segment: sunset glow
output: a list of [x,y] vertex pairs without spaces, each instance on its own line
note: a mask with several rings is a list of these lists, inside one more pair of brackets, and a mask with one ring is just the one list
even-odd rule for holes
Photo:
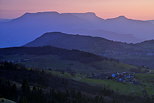
[[99,16],[103,18],[110,18],[122,15],[124,15],[129,18],[137,19],[146,20],[154,19],[154,0],[0,0],[0,18],[15,18],[19,16],[20,16],[26,12],[30,12],[49,11],[56,11],[61,13],[66,12],[94,12]]

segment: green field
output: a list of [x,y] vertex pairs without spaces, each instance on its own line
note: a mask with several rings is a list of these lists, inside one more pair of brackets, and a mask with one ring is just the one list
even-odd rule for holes
[[105,87],[121,94],[128,95],[141,96],[145,93],[150,96],[154,95],[154,87],[153,83],[154,79],[154,74],[145,74],[147,73],[140,74],[140,73],[135,75],[137,80],[139,81],[139,84],[135,84],[125,83],[118,82],[113,80],[109,80],[95,79],[87,78],[86,75],[78,74],[76,74],[72,76],[71,74],[67,73],[62,73],[54,71],[48,71],[48,73],[53,73],[51,74],[56,75],[62,77],[71,79],[85,83],[88,83],[89,85],[96,86]]

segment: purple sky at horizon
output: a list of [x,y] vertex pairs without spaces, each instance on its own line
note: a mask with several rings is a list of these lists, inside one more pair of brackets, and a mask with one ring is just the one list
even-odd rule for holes
[[0,18],[14,18],[18,17],[22,15],[26,12],[33,12],[52,11],[56,11],[62,13],[76,13],[82,12],[80,13],[87,12],[94,12],[98,15],[97,16],[104,18],[111,18],[123,15],[129,18],[135,19],[146,20],[154,20],[154,0],[0,0]]

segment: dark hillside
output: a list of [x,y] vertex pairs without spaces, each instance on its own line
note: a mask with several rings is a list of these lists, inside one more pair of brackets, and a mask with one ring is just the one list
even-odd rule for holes
[[60,70],[76,72],[92,73],[97,72],[97,73],[106,72],[117,72],[117,71],[121,72],[123,71],[124,72],[129,71],[134,69],[136,70],[143,71],[141,70],[145,68],[140,68],[135,66],[122,63],[116,60],[97,55],[90,53],[77,50],[70,50],[58,48],[56,47],[47,46],[43,47],[20,47],[8,48],[0,49],[0,61],[10,61],[16,63],[20,63],[26,65],[26,67],[49,69]]

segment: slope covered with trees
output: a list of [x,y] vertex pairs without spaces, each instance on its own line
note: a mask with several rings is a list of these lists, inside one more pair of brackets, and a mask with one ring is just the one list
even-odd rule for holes
[[124,72],[134,70],[143,71],[146,69],[144,68],[135,66],[122,63],[116,60],[100,56],[86,52],[81,51],[77,50],[68,50],[54,47],[48,46],[44,46],[46,47],[22,47],[8,48],[0,49],[0,56],[1,56],[0,60],[3,61],[10,61],[16,63],[20,63],[26,65],[27,67],[31,67],[35,68],[59,70],[74,72],[87,73],[93,73],[112,72]]
[[[0,65],[0,97],[6,98],[12,100],[13,100],[18,103],[138,103],[136,102],[143,103],[153,103],[153,99],[152,97],[147,95],[143,96],[139,96],[123,95],[119,93],[109,89],[108,87],[104,87],[102,88],[99,86],[92,86],[88,84],[80,82],[50,74],[45,71],[42,71],[30,70],[19,64],[15,64],[7,62],[1,62]],[[43,79],[43,83],[41,82]]]

